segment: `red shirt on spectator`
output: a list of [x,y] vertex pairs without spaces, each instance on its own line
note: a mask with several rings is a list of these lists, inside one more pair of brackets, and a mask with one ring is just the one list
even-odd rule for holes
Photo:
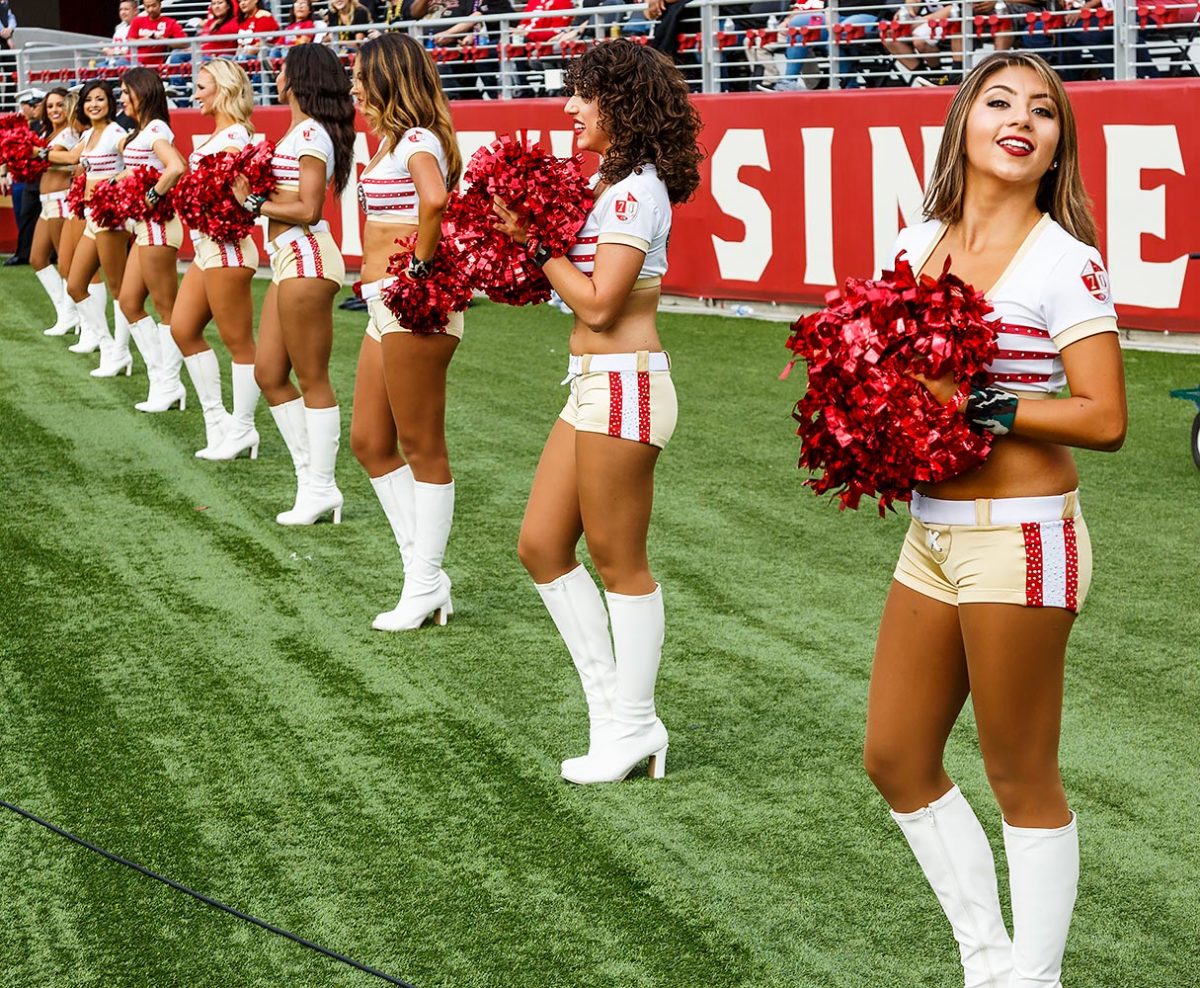
[[240,29],[238,21],[235,17],[230,17],[223,24],[217,25],[212,17],[204,21],[199,31],[199,35],[228,36],[232,39],[228,42],[218,41],[210,41],[202,42],[200,47],[202,52],[206,55],[217,57],[223,57],[233,55],[236,50],[236,38]]
[[[519,23],[517,30],[523,33],[529,42],[537,43],[546,42],[562,31],[571,26],[574,18],[565,17],[561,18],[541,18],[524,20]],[[571,10],[574,6],[572,0],[527,0],[524,12],[559,10]]]
[[[130,22],[127,38],[131,41],[150,39],[181,39],[187,36],[177,21],[169,17],[161,17],[153,19],[143,14],[136,17]],[[132,55],[138,64],[156,69],[163,65],[168,47],[150,45],[132,49]]]
[[[281,39],[281,46],[289,46],[306,43],[312,43],[317,36],[311,35],[307,35],[295,36],[290,34]],[[314,20],[310,19],[294,21],[287,26],[288,31],[312,30],[318,26]]]
[[[256,34],[263,32],[280,30],[280,25],[271,14],[259,8],[253,15],[242,20],[239,26],[239,30],[242,35],[247,35],[252,32]],[[244,50],[255,50],[265,44],[275,44],[275,38],[255,38],[243,37],[239,46]]]

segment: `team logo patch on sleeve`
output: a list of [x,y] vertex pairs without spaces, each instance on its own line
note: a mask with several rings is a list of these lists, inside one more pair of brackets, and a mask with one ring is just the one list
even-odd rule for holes
[[1089,294],[1098,301],[1103,303],[1109,301],[1110,295],[1110,286],[1109,277],[1104,268],[1092,260],[1088,260],[1081,274],[1082,281]]
[[302,132],[302,139],[306,141],[311,141],[313,137],[314,131],[313,127],[306,127]]
[[638,209],[638,201],[632,193],[628,193],[625,197],[616,201],[614,205],[614,209],[617,219],[621,221],[626,221],[631,220],[636,216]]

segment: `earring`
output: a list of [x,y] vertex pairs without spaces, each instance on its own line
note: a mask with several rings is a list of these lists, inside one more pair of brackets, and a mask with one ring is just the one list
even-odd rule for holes
[[1057,170],[1059,166],[1059,162],[1056,158],[1052,164],[1051,169],[1053,170]]

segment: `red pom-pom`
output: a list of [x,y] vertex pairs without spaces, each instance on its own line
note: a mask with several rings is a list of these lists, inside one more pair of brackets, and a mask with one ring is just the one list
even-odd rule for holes
[[269,196],[276,184],[269,165],[275,147],[267,141],[254,145],[249,145],[240,152],[221,152],[202,158],[196,168],[184,176],[176,186],[173,196],[175,207],[187,224],[218,242],[233,243],[249,236],[257,219],[239,204],[231,192],[234,180],[242,175],[249,181],[251,193]]
[[24,116],[20,113],[10,113],[0,114],[0,131],[23,127],[28,129],[28,122]]
[[881,516],[894,501],[907,501],[914,484],[942,481],[977,467],[989,453],[992,436],[974,433],[952,403],[942,407],[910,373],[965,382],[981,374],[997,352],[995,327],[983,317],[992,310],[984,296],[949,273],[949,260],[940,278],[916,278],[908,261],[898,257],[895,272],[885,272],[882,280],[848,279],[840,292],[830,293],[828,307],[795,322],[787,347],[808,366],[808,390],[793,410],[802,444],[799,466],[820,475],[804,482],[818,494],[834,491],[843,508],[857,508],[862,495],[878,497]]
[[136,221],[151,221],[161,224],[166,223],[176,216],[172,192],[168,192],[152,208],[145,198],[149,190],[157,186],[161,174],[153,169],[143,166],[136,166],[118,184],[121,208],[127,217]]
[[77,218],[83,218],[84,214],[87,179],[85,175],[81,174],[72,179],[65,202],[67,210],[71,215]]
[[105,180],[94,186],[87,205],[93,223],[99,228],[105,230],[115,230],[123,227],[128,217],[124,210],[124,205],[120,191],[120,184],[114,180]]
[[382,298],[385,304],[403,326],[414,333],[425,334],[443,333],[447,327],[450,313],[464,310],[472,299],[471,285],[465,280],[459,260],[451,245],[443,238],[440,242],[431,261],[431,272],[428,277],[421,279],[409,278],[406,273],[417,238],[415,234],[395,242],[405,249],[389,258],[388,273],[396,277],[395,282],[383,289]]
[[[551,287],[542,272],[528,260],[527,250],[545,246],[554,256],[565,254],[573,245],[590,208],[591,195],[576,158],[560,159],[545,152],[539,144],[530,146],[507,135],[474,153],[464,175],[471,188],[455,196],[446,214],[470,281],[495,301],[522,306],[548,300]],[[529,217],[528,246],[519,244],[495,230],[492,200],[495,195]]]
[[0,128],[0,160],[4,163],[15,182],[30,182],[35,180],[49,168],[49,162],[42,158],[37,157],[37,152],[46,146],[45,142],[27,127]]

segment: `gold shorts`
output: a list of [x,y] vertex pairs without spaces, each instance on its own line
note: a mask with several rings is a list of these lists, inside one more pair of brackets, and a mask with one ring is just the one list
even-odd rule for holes
[[66,206],[66,199],[68,194],[67,190],[53,193],[44,193],[40,195],[41,205],[40,218],[47,221],[59,219],[72,219],[73,215]]
[[179,217],[175,216],[165,223],[161,223],[154,221],[137,221],[134,226],[134,234],[137,245],[141,247],[168,247],[178,250],[183,240],[183,226]]
[[132,228],[132,222],[128,221],[122,226],[114,228],[103,228],[98,226],[92,217],[89,209],[85,208],[85,218],[86,222],[83,236],[94,240],[99,233],[131,232]]
[[578,431],[602,434],[664,448],[674,432],[678,413],[676,394],[670,372],[670,362],[667,353],[640,351],[636,353],[571,356],[568,371],[569,396],[559,417]]
[[203,271],[212,268],[246,268],[256,271],[259,263],[259,251],[252,237],[247,237],[238,242],[230,243],[219,243],[204,235],[194,236],[195,264]]
[[[367,336],[378,342],[382,342],[382,337],[390,333],[409,333],[413,331],[400,324],[397,318],[386,305],[381,297],[376,296],[367,300],[368,312],[370,317],[366,329]],[[464,332],[464,312],[451,312],[444,334],[461,340]],[[420,334],[424,335],[443,335],[441,334]]]
[[1092,561],[1090,538],[1079,508],[1078,492],[1048,497],[943,501],[914,495],[913,516],[893,578],[916,592],[951,605],[978,603],[1004,603],[1032,607],[1056,607],[1079,613],[1091,583]]
[[331,234],[326,230],[306,230],[302,228],[292,228],[270,243],[269,249],[272,280],[276,285],[285,280],[300,278],[330,279],[340,286],[345,281],[345,267],[343,258]]

